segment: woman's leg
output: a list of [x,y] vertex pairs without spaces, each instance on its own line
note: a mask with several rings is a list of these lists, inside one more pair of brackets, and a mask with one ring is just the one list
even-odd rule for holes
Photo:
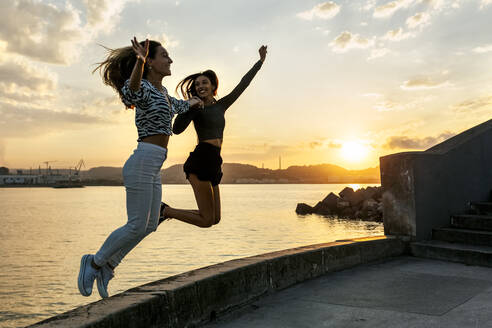
[[162,157],[157,155],[152,157],[146,157],[146,161],[153,161],[154,165],[153,169],[154,175],[151,184],[152,192],[150,196],[151,199],[149,212],[145,232],[141,237],[125,244],[125,245],[110,257],[106,265],[101,268],[100,275],[97,276],[97,286],[100,296],[104,298],[109,296],[108,291],[108,286],[109,282],[114,276],[114,269],[131,250],[143,239],[152,232],[156,230],[159,215],[162,192],[161,187],[162,189],[160,174],[161,161]]
[[167,206],[164,214],[166,218],[173,218],[186,223],[192,224],[199,227],[206,228],[212,226],[215,221],[215,209],[214,192],[210,181],[202,181],[194,174],[189,174],[189,180],[194,192],[198,208],[198,214],[196,211],[190,210],[175,209]]
[[215,208],[215,220],[214,225],[219,223],[221,219],[221,205],[220,194],[219,185],[216,185],[212,187],[213,189],[214,198]]
[[153,190],[152,189],[152,178],[154,174],[152,168],[152,164],[148,163],[145,151],[137,149],[127,161],[123,169],[123,175],[126,191],[128,220],[127,224],[112,232],[108,237],[98,252],[94,255],[87,254],[82,257],[78,280],[78,286],[80,293],[84,296],[89,296],[92,292],[94,280],[98,279],[98,291],[102,297],[107,297],[107,284],[112,277],[112,269],[107,268],[110,259],[125,248],[133,248],[142,240],[145,235],[147,228]]
[[[150,176],[145,179],[141,179],[144,177],[130,176],[125,177],[127,214],[129,219],[126,224],[111,233],[95,256],[94,261],[98,266],[103,266],[108,262],[110,258],[118,258],[122,259],[125,254],[123,250],[135,247],[146,235],[152,199],[153,189]],[[135,175],[146,175],[142,171]],[[120,263],[117,260],[115,264]]]
[[108,262],[112,266],[110,267],[114,268],[119,265],[123,258],[143,239],[148,235],[156,230],[159,217],[160,205],[161,200],[162,196],[162,188],[161,177],[160,172],[153,177],[152,187],[152,191],[150,205],[150,209],[149,218],[147,223],[145,232],[141,238],[133,243],[128,243],[111,257]]

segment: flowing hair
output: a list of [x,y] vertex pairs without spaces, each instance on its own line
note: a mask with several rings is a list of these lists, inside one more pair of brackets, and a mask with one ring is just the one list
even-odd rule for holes
[[[121,90],[124,85],[125,81],[129,79],[130,77],[136,62],[136,55],[131,46],[113,49],[103,46],[107,51],[108,54],[105,60],[96,64],[98,66],[92,71],[94,72],[99,71],[104,84],[111,86],[119,95],[122,100],[123,95]],[[156,41],[150,40],[149,43],[149,49],[148,58],[154,58],[156,54],[157,48],[162,44]],[[144,70],[142,78],[147,78],[148,66],[144,64]],[[139,44],[145,47],[145,41],[143,41]]]
[[193,97],[198,95],[196,91],[195,84],[196,79],[200,76],[204,76],[208,78],[214,88],[213,91],[213,96],[216,96],[219,83],[217,76],[214,71],[210,70],[206,70],[206,71],[189,75],[181,81],[178,84],[176,88],[176,94],[179,90],[183,98],[187,100]]

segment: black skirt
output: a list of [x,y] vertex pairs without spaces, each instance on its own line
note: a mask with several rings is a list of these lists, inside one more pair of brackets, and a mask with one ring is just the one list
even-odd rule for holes
[[187,179],[189,179],[189,174],[195,174],[199,180],[211,182],[212,186],[217,186],[220,182],[223,174],[221,169],[222,161],[220,154],[220,148],[208,143],[202,142],[196,146],[195,150],[191,152],[183,167]]

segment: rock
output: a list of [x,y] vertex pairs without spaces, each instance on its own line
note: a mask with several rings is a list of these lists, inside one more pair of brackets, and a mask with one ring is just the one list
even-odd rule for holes
[[364,189],[359,189],[352,194],[347,196],[347,200],[351,203],[352,206],[355,206],[361,204],[366,198],[367,200],[366,194]]
[[355,193],[353,189],[349,187],[345,187],[339,194],[339,195],[342,199],[347,200]]
[[348,207],[350,207],[350,202],[342,199],[338,199],[337,204],[337,209],[340,210],[344,209]]
[[321,215],[338,215],[341,217],[352,219],[358,219],[368,221],[382,222],[382,202],[381,198],[382,194],[382,187],[372,187],[362,188],[355,191],[351,187],[346,187],[339,193],[340,197],[331,192],[321,201],[312,207],[304,203],[299,203],[296,208],[296,213],[304,215],[314,213]]
[[383,218],[382,215],[375,215],[377,214],[370,216],[367,220],[367,221],[382,222],[383,222]]
[[313,213],[313,207],[304,203],[298,203],[296,209],[296,213],[302,215],[309,214]]
[[383,205],[382,201],[380,202],[378,202],[378,207],[377,209],[379,213],[380,211],[382,217],[383,209]]
[[365,199],[371,199],[369,198],[376,199],[375,195],[378,193],[378,189],[381,187],[368,187],[366,188],[365,189]]
[[354,212],[352,208],[348,207],[347,207],[343,209],[340,214],[343,217],[349,217],[347,218],[353,217],[355,213]]
[[324,215],[328,215],[332,214],[332,211],[328,204],[321,201],[320,203],[319,201],[313,209],[313,212],[317,214]]
[[332,192],[329,193],[322,201],[323,204],[327,206],[330,210],[331,211],[335,211],[337,207],[337,203],[340,198]]
[[376,200],[381,201],[382,197],[382,187],[373,187],[375,190],[375,194],[371,197]]
[[378,207],[378,202],[371,198],[363,201],[362,206],[362,210],[373,210],[377,211]]

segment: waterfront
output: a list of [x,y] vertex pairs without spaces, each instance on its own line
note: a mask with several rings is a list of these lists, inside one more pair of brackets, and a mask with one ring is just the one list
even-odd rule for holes
[[[4,229],[0,230],[0,248],[4,262],[0,269],[0,327],[15,327],[36,322],[42,319],[99,299],[97,294],[87,298],[80,296],[76,286],[76,278],[81,255],[88,252],[94,253],[110,232],[125,222],[125,195],[123,187],[88,187],[81,189],[21,188],[0,189],[0,205],[3,213],[1,218]],[[331,192],[339,193],[345,185],[221,185],[223,220],[218,226],[208,229],[201,229],[175,221],[166,222],[158,231],[145,240],[129,255],[116,272],[116,278],[110,283],[110,293],[114,294],[136,286],[182,272],[215,263],[276,250],[352,237],[379,235],[383,233],[382,225],[371,222],[351,221],[315,216],[298,216],[294,211],[297,202],[305,202],[313,205]],[[175,207],[190,208],[196,207],[190,185],[164,185],[164,199]]]

